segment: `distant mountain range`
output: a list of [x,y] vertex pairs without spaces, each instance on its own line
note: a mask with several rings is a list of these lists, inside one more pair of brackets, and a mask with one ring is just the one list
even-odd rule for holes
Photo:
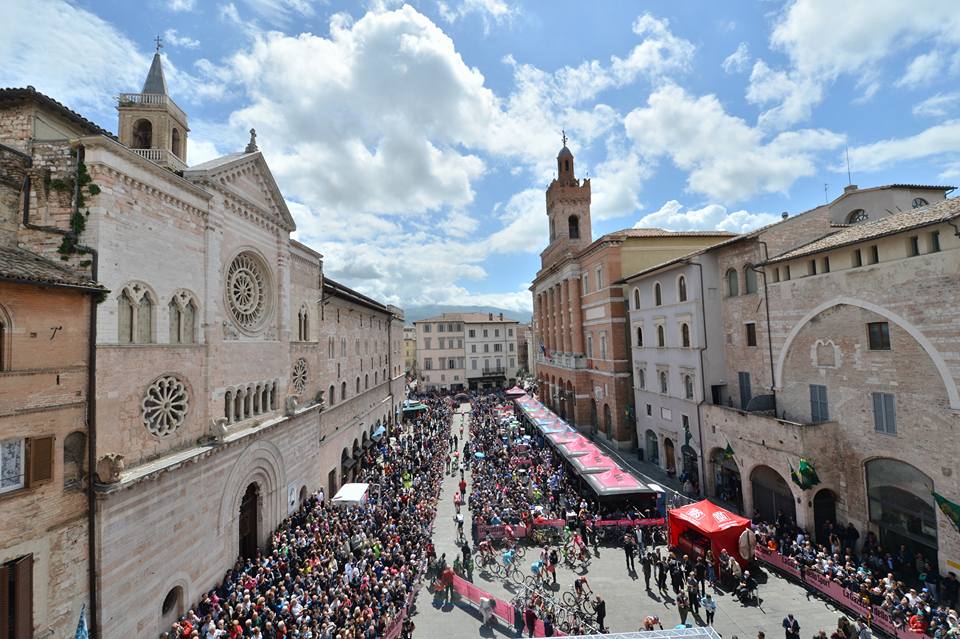
[[529,323],[531,319],[531,313],[527,311],[520,312],[508,310],[490,306],[471,306],[424,305],[404,307],[405,323],[409,325],[416,321],[444,313],[492,313],[496,314],[503,313],[504,318],[514,319],[522,323]]

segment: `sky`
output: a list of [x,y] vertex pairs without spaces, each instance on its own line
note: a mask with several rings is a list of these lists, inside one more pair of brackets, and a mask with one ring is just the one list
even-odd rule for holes
[[591,177],[593,236],[628,227],[745,231],[835,198],[847,183],[847,155],[854,183],[863,187],[891,183],[956,184],[960,175],[960,13],[950,0],[667,2],[544,0],[353,0],[6,0],[0,3],[0,86],[33,86],[114,132],[117,126],[114,96],[140,90],[159,34],[170,95],[189,115],[188,163],[194,164],[244,148],[251,127],[297,223],[296,237],[323,253],[326,274],[383,301],[398,304],[485,304],[529,311],[529,287],[548,239],[545,195],[565,130],[579,177]]

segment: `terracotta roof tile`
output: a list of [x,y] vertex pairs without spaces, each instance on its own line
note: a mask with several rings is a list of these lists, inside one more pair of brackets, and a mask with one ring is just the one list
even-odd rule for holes
[[91,133],[104,135],[116,139],[115,135],[79,114],[58,101],[38,91],[32,85],[24,88],[0,88],[0,102],[6,101],[11,102],[32,100],[55,110],[68,119],[90,130]]
[[0,279],[19,281],[25,283],[52,284],[98,290],[103,290],[102,286],[46,258],[21,248],[15,247],[0,247]]

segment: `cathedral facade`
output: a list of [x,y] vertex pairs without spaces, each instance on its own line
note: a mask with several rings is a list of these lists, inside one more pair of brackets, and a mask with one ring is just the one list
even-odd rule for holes
[[187,117],[167,93],[158,55],[141,93],[119,96],[119,139],[33,89],[7,90],[0,97],[0,143],[30,156],[15,213],[2,230],[17,233],[19,244],[88,276],[109,291],[96,309],[93,416],[92,467],[84,469],[85,482],[94,495],[91,607],[96,636],[156,636],[222,578],[240,555],[249,555],[266,544],[273,529],[309,495],[322,488],[328,497],[350,478],[364,448],[394,423],[404,396],[402,311],[367,297],[324,276],[322,255],[290,237],[296,226],[253,135],[245,150],[189,168],[186,162]]

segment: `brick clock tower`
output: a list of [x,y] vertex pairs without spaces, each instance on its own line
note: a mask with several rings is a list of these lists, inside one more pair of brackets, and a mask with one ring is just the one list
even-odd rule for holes
[[574,157],[566,144],[567,139],[564,134],[562,148],[557,157],[557,177],[551,183],[546,192],[546,210],[549,220],[549,245],[541,254],[542,267],[548,267],[564,255],[577,252],[591,243],[592,235],[590,211],[591,199],[591,187],[589,178],[581,180],[576,179],[574,164]]

